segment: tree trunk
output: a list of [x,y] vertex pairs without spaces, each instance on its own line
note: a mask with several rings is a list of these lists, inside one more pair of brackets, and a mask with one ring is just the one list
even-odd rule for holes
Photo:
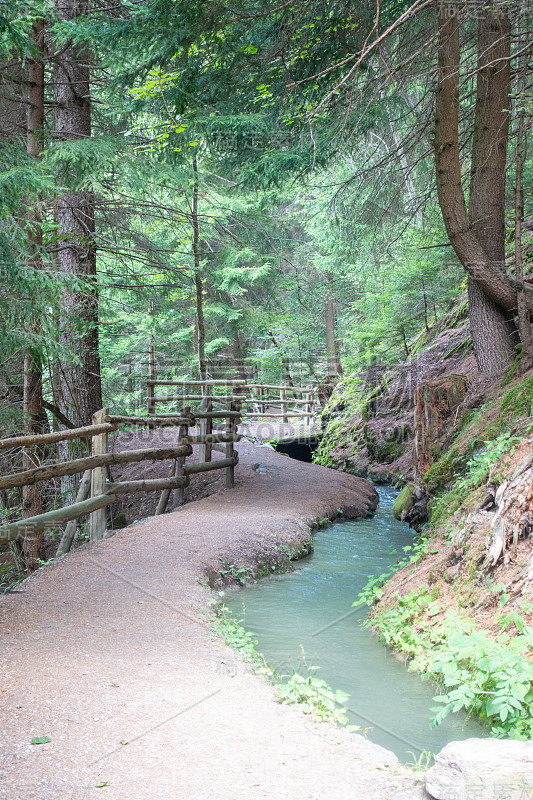
[[[491,209],[501,215],[501,181],[505,179],[507,129],[502,114],[508,103],[508,77],[502,64],[490,67],[481,41],[487,37],[496,49],[490,48],[490,58],[494,58],[497,48],[504,53],[510,44],[504,27],[495,33],[491,30],[493,15],[480,19],[478,90],[473,148],[473,176],[470,200],[470,219],[467,213],[461,178],[459,151],[459,84],[460,50],[459,25],[457,14],[458,4],[450,0],[447,4],[435,2],[439,27],[438,76],[435,135],[435,157],[438,198],[443,218],[450,240],[459,259],[468,273],[473,339],[480,370],[484,372],[499,371],[510,363],[514,355],[512,332],[505,310],[516,309],[516,292],[502,276],[501,246],[504,242],[500,216],[493,223],[481,203],[491,191],[491,176],[498,183],[490,200]],[[483,124],[489,124],[491,136],[497,143],[487,146],[487,132],[482,129]],[[498,115],[494,120],[488,118],[491,113]]]
[[[469,217],[472,229],[496,271],[505,273],[505,194],[510,92],[510,25],[507,13],[486,8],[480,16],[478,24],[478,53],[476,99],[471,162]],[[515,328],[511,315],[494,302],[473,279],[469,277],[468,287],[470,326],[474,348],[480,371],[484,373],[497,373],[503,371],[516,356],[514,344]]]
[[[27,153],[37,159],[41,159],[44,124],[44,63],[42,57],[44,42],[44,20],[38,20],[33,31],[33,42],[37,55],[28,62],[28,84]],[[33,349],[25,353],[24,364],[23,405],[24,415],[24,432],[29,435],[42,433],[43,409],[42,374],[39,354]],[[28,237],[32,263],[35,268],[41,268],[42,234],[40,212],[38,206],[28,211],[29,232]],[[38,558],[44,558],[44,531],[38,531],[24,537],[22,543],[22,550],[26,568],[32,570],[38,567]],[[42,513],[41,486],[27,486],[22,489],[22,512],[23,518],[33,517]],[[39,449],[34,447],[25,447],[23,451],[23,470],[39,466]],[[29,340],[37,327],[34,321],[29,334]]]
[[[524,142],[526,130],[525,117],[526,90],[528,62],[528,55],[524,54],[520,80],[518,125],[516,149],[515,205],[515,233],[514,237],[515,249],[515,274],[517,279],[522,282],[524,277],[522,241],[522,228],[524,217],[524,199],[522,185],[522,175],[525,156],[524,149]],[[521,366],[524,371],[530,368],[533,362],[533,338],[531,322],[531,316],[527,303],[527,299],[523,289],[519,289],[517,294],[518,316],[518,325],[523,351],[523,357]]]
[[247,373],[244,361],[244,349],[237,328],[233,328],[233,347],[232,351],[233,361],[235,367],[236,373],[240,379],[247,381]]
[[196,156],[193,156],[192,162],[193,176],[192,219],[193,237],[192,246],[194,270],[194,280],[196,299],[196,312],[197,346],[199,374],[201,379],[205,380],[207,377],[207,365],[205,353],[205,323],[203,305],[203,299],[204,293],[202,277],[200,270],[199,218],[198,213],[199,182],[198,177],[198,169]]
[[283,354],[283,350],[279,343],[276,339],[271,329],[268,333],[275,347],[279,351],[281,364],[285,377],[288,386],[294,386],[294,383],[290,369],[290,363],[288,359]]
[[505,370],[516,356],[516,352],[513,339],[515,334],[514,326],[510,322],[507,314],[487,296],[476,281],[468,277],[468,297],[470,329],[476,358],[480,372],[487,374],[498,374]]
[[335,333],[335,320],[333,296],[331,288],[328,278],[328,289],[326,301],[326,341],[327,363],[327,373],[329,377],[335,378],[342,373],[342,369],[338,353],[338,348]]
[[[64,294],[60,325],[60,342],[68,352],[76,355],[79,361],[62,366],[60,378],[62,411],[77,425],[90,424],[93,414],[102,407],[100,364],[98,344],[98,298],[96,276],[94,197],[91,191],[74,189],[65,191],[56,202],[55,214],[61,244],[58,254],[59,267],[66,275],[84,278],[90,286],[85,290],[67,289]],[[84,46],[70,42],[61,46],[55,58],[54,83],[54,116],[55,138],[62,141],[77,141],[91,136],[90,64],[92,55]],[[63,20],[71,20],[89,11],[89,0],[56,0],[59,17]]]

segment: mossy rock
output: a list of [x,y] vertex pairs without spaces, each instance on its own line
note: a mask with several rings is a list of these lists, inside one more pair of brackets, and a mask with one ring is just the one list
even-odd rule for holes
[[395,502],[393,508],[393,515],[398,521],[403,521],[412,506],[414,501],[416,498],[416,489],[415,485],[411,483],[407,483],[402,489]]

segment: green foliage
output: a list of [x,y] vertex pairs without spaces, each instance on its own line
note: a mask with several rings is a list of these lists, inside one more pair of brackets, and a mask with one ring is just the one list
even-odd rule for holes
[[219,571],[221,576],[227,576],[237,581],[241,585],[245,585],[249,580],[253,578],[253,571],[250,567],[244,566],[237,567],[235,564],[225,564]]
[[[470,494],[478,488],[486,483],[494,467],[505,454],[512,456],[516,444],[522,440],[522,436],[512,435],[507,432],[501,434],[494,440],[485,444],[481,444],[471,457],[463,462],[457,459],[457,450],[453,456],[451,451],[440,459],[446,466],[446,470],[457,469],[460,463],[465,463],[464,474],[455,471],[454,476],[453,487],[447,492],[436,498],[431,507],[431,524],[435,526],[441,521],[447,518],[464,505]],[[444,468],[438,467],[441,462],[437,461],[435,475],[444,473]],[[477,445],[474,440],[472,446]]]
[[33,737],[30,741],[30,744],[34,745],[38,745],[45,744],[51,742],[51,738],[48,736],[41,736],[37,737]]
[[500,422],[511,420],[521,417],[531,417],[533,414],[533,376],[520,381],[507,392],[501,404],[500,417]]
[[277,686],[276,692],[280,702],[295,705],[305,714],[312,714],[317,721],[328,721],[340,727],[347,726],[349,721],[344,705],[349,699],[349,695],[339,690],[334,692],[325,681],[311,676],[304,677],[296,673],[285,683]]
[[443,693],[433,698],[437,704],[432,724],[437,725],[449,714],[463,710],[469,714],[474,713],[489,724],[492,736],[510,736],[514,738],[529,739],[533,733],[533,665],[530,659],[533,654],[533,628],[526,625],[521,615],[517,615],[521,631],[517,637],[502,633],[495,640],[487,632],[476,629],[474,622],[449,611],[443,623],[435,625],[431,618],[442,610],[438,602],[432,601],[429,590],[423,587],[403,596],[397,594],[389,607],[374,616],[371,623],[383,641],[411,657],[410,668],[419,670],[442,686]]

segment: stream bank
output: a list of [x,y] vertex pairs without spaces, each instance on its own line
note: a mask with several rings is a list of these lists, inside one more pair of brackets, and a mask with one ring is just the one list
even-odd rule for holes
[[297,565],[293,574],[256,583],[228,596],[225,602],[234,617],[241,620],[247,631],[252,631],[259,651],[280,680],[287,680],[295,672],[302,676],[322,679],[335,691],[341,690],[350,696],[345,704],[349,723],[358,726],[370,740],[396,753],[402,762],[411,762],[428,752],[435,753],[451,741],[488,735],[482,726],[459,715],[447,718],[441,726],[430,729],[436,687],[408,670],[404,661],[398,658],[362,625],[368,613],[366,607],[352,608],[352,604],[366,584],[369,576],[384,573],[413,543],[413,533],[406,524],[397,522],[391,514],[396,493],[391,487],[381,487],[378,510],[372,519],[354,521],[339,520],[328,525],[315,536],[313,556]]
[[[5,800],[96,800],[104,795],[112,800],[174,800],[178,796],[224,800],[346,798],[353,800],[413,800],[425,794],[412,772],[364,740],[333,728],[276,701],[272,688],[252,674],[230,649],[214,639],[208,624],[198,618],[213,593],[203,585],[206,570],[241,564],[254,567],[258,554],[289,544],[312,524],[343,507],[360,517],[370,513],[376,498],[373,487],[359,479],[291,460],[270,450],[240,442],[236,489],[209,496],[172,513],[143,520],[94,545],[86,545],[28,578],[14,593],[1,598],[0,615],[2,694],[0,757],[0,799]],[[252,468],[258,461],[278,468],[260,475]],[[32,737],[49,737],[47,744],[31,746]]]
[[[420,532],[418,546],[404,567],[369,594],[375,628],[383,640],[403,653],[421,671],[442,682],[448,699],[443,701],[443,713],[459,707],[485,718],[495,735],[533,736],[533,410],[533,371],[523,372],[520,354],[504,375],[479,378],[471,348],[463,308],[460,303],[443,324],[414,341],[411,360],[384,368],[375,365],[364,375],[347,376],[338,384],[323,415],[323,437],[318,453],[318,463],[381,480],[389,479],[406,489],[397,515]],[[491,665],[489,669],[477,668],[478,663]],[[454,674],[449,662],[455,662],[458,670]]]

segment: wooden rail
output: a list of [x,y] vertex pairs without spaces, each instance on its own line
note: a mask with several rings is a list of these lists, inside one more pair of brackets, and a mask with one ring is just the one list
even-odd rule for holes
[[[229,408],[213,411],[207,398],[208,410],[195,414],[188,407],[175,414],[143,417],[110,414],[108,409],[102,409],[93,415],[93,425],[40,435],[12,437],[0,440],[0,449],[45,445],[75,439],[91,439],[91,455],[63,462],[45,465],[0,477],[0,490],[22,487],[64,476],[83,473],[74,504],[0,526],[0,542],[12,542],[44,530],[49,527],[67,524],[57,551],[58,556],[67,553],[71,547],[77,532],[76,519],[89,514],[90,539],[94,541],[105,537],[107,525],[107,509],[121,494],[156,491],[161,492],[156,513],[163,513],[167,506],[171,492],[175,492],[175,506],[183,504],[184,490],[190,483],[190,475],[221,469],[226,470],[226,488],[234,486],[234,468],[239,460],[233,444],[241,439],[236,430],[240,417],[240,405],[231,402]],[[178,427],[178,442],[176,446],[117,452],[108,452],[108,435],[122,425],[145,427]],[[168,478],[146,479],[111,483],[107,480],[109,466],[152,460],[163,460],[172,459]],[[201,457],[199,463],[187,465],[185,459],[193,453],[193,445],[199,445]],[[212,422],[217,418],[226,420],[225,432],[212,432]],[[212,447],[223,449],[226,458],[211,461]],[[200,435],[188,431],[200,424]]]
[[[291,418],[301,418],[311,421],[315,418],[316,400],[315,390],[312,386],[302,387],[274,384],[248,383],[242,379],[228,380],[159,380],[151,377],[147,382],[147,394],[148,414],[150,418],[156,418],[156,405],[163,404],[193,402],[200,405],[201,410],[208,413],[212,410],[213,405],[235,403],[239,408],[252,406],[253,410],[245,412],[244,416],[252,418],[278,418],[285,423]],[[155,388],[159,387],[180,387],[184,392],[157,396]],[[202,393],[189,394],[190,387],[198,387]],[[209,433],[209,425],[202,425],[201,434]],[[216,393],[226,388],[228,393]],[[194,410],[195,415],[200,418],[199,414]],[[273,390],[279,394],[273,395]]]

